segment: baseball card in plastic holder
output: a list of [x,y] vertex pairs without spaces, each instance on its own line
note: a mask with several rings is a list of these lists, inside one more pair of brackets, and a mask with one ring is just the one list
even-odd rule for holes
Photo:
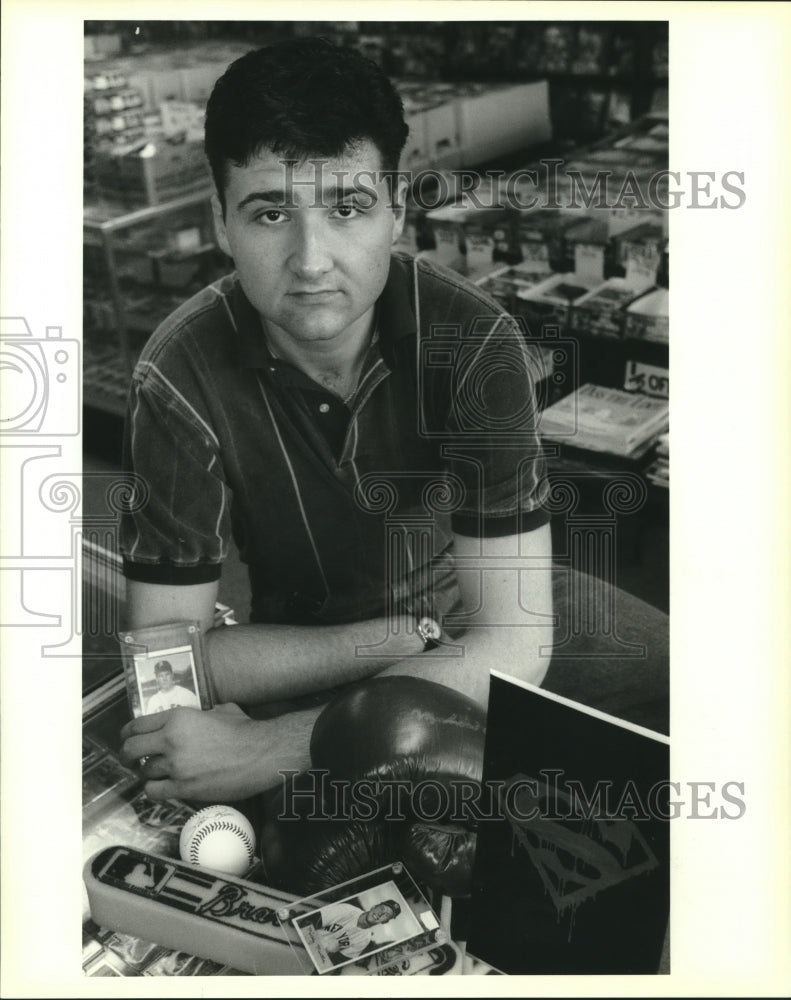
[[400,946],[414,955],[445,944],[446,937],[432,908],[403,865],[397,862],[312,896],[291,903],[276,914],[300,963],[307,974],[331,974],[355,964],[357,974],[376,974],[380,966],[375,957]]
[[156,626],[120,634],[125,680],[132,717],[151,714],[177,707],[212,708],[213,700],[199,623],[190,621]]

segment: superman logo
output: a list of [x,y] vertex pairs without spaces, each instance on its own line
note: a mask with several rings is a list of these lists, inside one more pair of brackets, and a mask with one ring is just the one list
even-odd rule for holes
[[500,795],[516,846],[525,851],[540,877],[546,891],[559,915],[604,891],[657,868],[659,862],[635,822],[628,818],[593,818],[574,815],[571,798],[561,788],[517,773],[507,780]]

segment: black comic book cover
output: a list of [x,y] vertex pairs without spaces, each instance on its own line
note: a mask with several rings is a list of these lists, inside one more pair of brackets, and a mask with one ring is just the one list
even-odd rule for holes
[[668,803],[669,744],[667,738],[526,685],[492,675],[483,778],[484,797],[478,829],[469,953],[507,974],[656,974],[659,970],[668,922],[670,877]]

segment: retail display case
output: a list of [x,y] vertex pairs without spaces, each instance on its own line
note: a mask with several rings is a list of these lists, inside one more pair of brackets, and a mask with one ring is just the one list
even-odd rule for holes
[[85,406],[117,415],[123,414],[128,386],[140,350],[157,325],[188,297],[230,269],[230,264],[215,243],[210,201],[211,189],[207,187],[157,205],[130,211],[105,203],[89,203],[85,206],[83,227],[84,239],[84,360],[83,379]]

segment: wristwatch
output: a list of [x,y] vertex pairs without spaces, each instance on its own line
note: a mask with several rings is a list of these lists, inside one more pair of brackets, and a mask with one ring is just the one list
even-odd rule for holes
[[438,623],[432,617],[424,616],[417,621],[416,631],[424,643],[424,652],[433,649],[440,645],[441,641],[441,629]]

